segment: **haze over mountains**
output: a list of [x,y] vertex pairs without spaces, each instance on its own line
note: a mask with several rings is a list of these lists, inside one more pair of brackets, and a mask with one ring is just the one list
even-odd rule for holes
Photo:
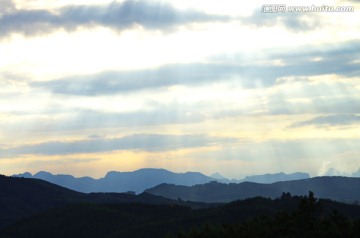
[[76,178],[71,175],[54,175],[48,172],[42,171],[33,175],[27,172],[22,174],[13,175],[17,177],[32,178],[41,179],[76,191],[88,193],[91,192],[122,192],[133,191],[137,193],[140,193],[147,189],[151,188],[164,183],[179,185],[189,186],[208,183],[212,181],[217,181],[223,183],[238,183],[246,181],[260,183],[273,183],[279,181],[285,181],[310,178],[308,173],[295,173],[289,174],[281,173],[260,175],[248,176],[243,179],[239,180],[234,179],[230,180],[217,173],[211,176],[207,176],[201,173],[197,172],[176,173],[163,169],[157,169],[147,168],[145,169],[141,169],[131,172],[108,172],[104,178],[96,179],[89,177]]

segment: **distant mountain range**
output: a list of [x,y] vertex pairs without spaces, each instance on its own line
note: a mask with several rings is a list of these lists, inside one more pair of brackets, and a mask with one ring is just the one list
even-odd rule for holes
[[228,202],[239,199],[244,199],[259,196],[270,198],[275,198],[280,196],[284,192],[289,192],[293,195],[306,195],[309,191],[313,191],[319,198],[323,198],[353,203],[356,201],[360,201],[360,178],[338,177],[317,177],[301,180],[286,181],[269,184],[262,184],[250,182],[244,182],[237,184],[233,183],[227,184],[215,182],[211,182],[203,185],[185,186],[169,184],[162,184],[150,189],[145,190],[144,192],[172,199],[177,199],[187,201],[193,201],[211,203],[219,203]]
[[241,182],[251,182],[267,184],[273,183],[281,181],[288,181],[295,180],[306,179],[310,178],[309,174],[307,173],[295,172],[297,173],[286,174],[281,172],[281,173],[270,174],[260,175],[247,176],[243,179],[238,181],[238,183]]
[[89,177],[76,178],[71,175],[54,175],[48,172],[41,171],[33,175],[27,172],[22,174],[14,175],[15,177],[34,178],[40,179],[71,189],[77,191],[86,193],[93,192],[122,192],[133,191],[136,193],[140,193],[147,189],[163,183],[189,186],[208,183],[212,181],[217,181],[223,183],[238,183],[246,181],[261,183],[271,183],[279,181],[285,181],[310,178],[308,173],[295,173],[289,174],[281,173],[260,175],[248,176],[241,180],[229,180],[217,173],[213,175],[213,177],[197,172],[176,173],[163,169],[144,168],[131,172],[108,172],[104,178],[96,179]]
[[145,189],[150,188],[162,183],[168,183],[191,186],[191,185],[207,183],[215,179],[196,172],[178,173],[174,173],[164,169],[142,169],[131,172],[108,172],[104,178],[96,179],[89,177],[76,178],[70,175],[54,175],[48,172],[43,171],[32,175],[29,173],[15,175],[16,177],[33,178],[41,179],[73,190],[87,193],[92,192],[123,192],[132,191],[136,193],[142,193]]

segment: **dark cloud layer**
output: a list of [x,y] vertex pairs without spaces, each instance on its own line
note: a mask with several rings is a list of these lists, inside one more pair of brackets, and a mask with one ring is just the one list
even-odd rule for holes
[[354,124],[359,124],[360,122],[360,116],[352,114],[337,114],[339,115],[334,115],[322,116],[316,117],[310,120],[299,122],[292,125],[292,127],[299,127],[312,125],[321,127],[324,126],[346,126]]
[[13,12],[15,10],[16,10],[14,3],[10,0],[1,0],[0,2],[1,6],[0,11],[0,18],[3,14],[7,14]]
[[157,2],[129,0],[121,3],[115,1],[108,5],[94,6],[68,6],[57,10],[57,12],[45,10],[14,10],[5,12],[0,19],[0,32],[2,36],[12,33],[19,33],[27,35],[42,34],[50,32],[59,29],[64,29],[70,31],[75,30],[79,27],[84,26],[90,27],[96,25],[112,28],[113,30],[120,31],[133,27],[137,25],[148,29],[169,30],[174,27],[179,25],[197,22],[228,21],[230,19],[225,16],[209,15],[199,11],[191,10],[178,10],[169,4]]
[[184,104],[173,103],[166,105],[157,105],[153,110],[142,110],[130,112],[107,112],[90,110],[76,109],[70,109],[58,108],[59,112],[47,111],[49,118],[45,121],[37,118],[21,121],[10,125],[10,124],[4,122],[0,122],[4,133],[11,133],[15,131],[29,131],[37,133],[41,133],[65,131],[74,131],[90,129],[113,128],[120,128],[133,130],[140,127],[170,125],[174,125],[203,122],[207,118],[204,112],[204,108],[211,108],[214,104],[201,105],[193,104]]
[[179,10],[167,3],[162,2],[129,0],[124,2],[113,2],[109,4],[93,6],[89,5],[77,6],[68,6],[58,9],[50,11],[45,9],[33,10],[17,10],[14,5],[10,0],[4,0],[0,14],[0,35],[4,37],[12,33],[17,33],[28,35],[46,34],[59,29],[64,29],[68,31],[73,31],[80,27],[104,26],[119,32],[136,26],[140,26],[146,29],[166,31],[171,30],[177,26],[191,23],[212,22],[227,22],[233,20],[237,20],[243,25],[258,27],[264,27],[283,26],[291,31],[298,32],[315,30],[321,26],[319,16],[313,13],[301,14],[290,13],[282,14],[265,14],[256,9],[251,16],[234,18],[222,15],[212,15],[196,10]]
[[[131,92],[140,90],[162,88],[177,85],[188,85],[195,86],[227,80],[236,80],[243,88],[265,87],[269,87],[277,84],[277,78],[293,76],[313,76],[331,74],[335,74],[350,77],[356,76],[360,74],[360,68],[359,63],[354,63],[360,56],[360,41],[349,42],[345,46],[329,48],[322,51],[313,49],[300,53],[273,53],[268,56],[269,63],[263,64],[246,64],[246,62],[228,63],[226,60],[219,63],[204,63],[182,64],[166,65],[156,69],[146,70],[110,72],[105,72],[94,75],[84,75],[58,79],[46,82],[35,82],[32,86],[44,88],[58,94],[86,95],[92,96]],[[285,65],[273,65],[271,60],[280,60],[286,63]],[[320,60],[314,61],[315,58],[320,58]]]
[[237,65],[216,64],[208,63],[210,64],[195,63],[193,64],[180,64],[163,66],[157,69],[149,70],[110,72],[106,72],[95,75],[87,75],[64,78],[47,82],[36,82],[32,86],[47,88],[56,93],[63,94],[86,95],[90,96],[130,92],[140,90],[162,88],[177,85],[199,85],[226,80],[230,79],[235,76],[247,76],[247,79],[240,82],[246,87],[254,87],[259,83],[265,86],[269,86],[274,82],[275,78],[270,76],[266,79],[260,77],[256,78],[256,72],[258,69],[250,67],[245,67]]
[[277,14],[271,13],[264,13],[260,10],[256,9],[251,16],[245,17],[242,18],[242,24],[248,25],[259,28],[264,27],[282,26],[291,31],[298,32],[302,32],[315,30],[321,27],[322,23],[318,14],[309,12],[305,14],[303,13],[297,13],[293,12],[289,13],[281,13]]
[[106,139],[100,139],[102,138],[70,142],[64,142],[60,141],[48,142],[39,144],[27,145],[9,149],[0,149],[0,158],[21,156],[22,155],[61,155],[85,153],[89,153],[108,152],[120,150],[142,151],[157,152],[175,150],[189,148],[205,147],[215,145],[221,145],[235,143],[239,140],[237,138],[213,137],[199,134],[187,135],[173,135],[151,134],[135,134],[133,135],[125,136],[120,138]]
[[151,126],[173,124],[181,124],[202,122],[205,118],[201,112],[195,112],[190,109],[194,108],[180,106],[175,104],[172,104],[168,106],[161,106],[153,111],[140,111],[124,113],[109,113],[86,110],[76,112],[76,116],[69,118],[56,126],[52,125],[48,127],[52,128],[56,128],[60,130],[75,130],[81,128],[85,129],[90,128],[123,128],[145,126]]

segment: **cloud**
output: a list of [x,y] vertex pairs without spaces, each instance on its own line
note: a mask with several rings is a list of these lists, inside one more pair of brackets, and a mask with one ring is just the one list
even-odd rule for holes
[[312,98],[306,99],[306,91],[303,96],[303,99],[309,101],[299,102],[291,102],[291,96],[288,98],[284,98],[280,95],[271,97],[268,102],[266,109],[267,114],[274,115],[279,115],[302,114],[331,114],[336,113],[343,114],[360,113],[360,107],[355,107],[360,105],[360,98],[356,99],[350,96],[348,97],[338,98],[325,95],[323,99],[319,98]]
[[71,117],[62,119],[61,122],[57,121],[48,125],[49,128],[61,130],[74,130],[92,128],[110,128],[114,127],[116,128],[150,126],[173,124],[181,124],[201,122],[205,120],[205,116],[199,111],[194,111],[192,107],[187,108],[174,104],[170,104],[169,106],[163,105],[151,111],[141,111],[117,113],[115,112],[111,113],[87,110],[80,110]]
[[154,152],[168,151],[189,148],[205,147],[217,145],[236,143],[239,140],[235,138],[215,137],[200,134],[184,135],[143,134],[135,134],[133,135],[125,136],[120,138],[104,139],[94,139],[68,142],[60,141],[55,141],[36,144],[26,145],[8,149],[0,149],[0,157],[4,158],[7,157],[14,157],[24,155],[62,155],[88,153],[92,153],[107,152],[121,150],[141,151]]
[[113,2],[107,5],[90,6],[69,6],[61,8],[56,11],[42,10],[16,10],[12,8],[4,12],[0,20],[0,32],[2,36],[12,33],[20,33],[26,35],[32,35],[49,33],[59,29],[64,29],[68,31],[73,31],[80,27],[102,26],[111,28],[116,31],[122,31],[136,26],[140,26],[146,29],[166,31],[171,29],[177,26],[197,22],[227,21],[231,19],[225,16],[211,15],[198,11],[192,10],[178,10],[168,3],[160,2],[141,1],[129,0],[122,2]]
[[187,9],[183,10],[177,9],[168,3],[156,1],[143,1],[129,0],[121,2],[114,1],[106,5],[97,5],[67,6],[57,9],[48,10],[48,9],[25,10],[16,9],[14,3],[10,0],[2,0],[0,14],[0,33],[3,38],[12,33],[18,33],[29,36],[43,34],[47,34],[60,29],[68,31],[74,31],[80,27],[89,27],[100,26],[107,27],[119,32],[139,26],[151,30],[169,31],[180,25],[184,25],[194,23],[219,22],[228,22],[234,20],[240,21],[243,24],[258,27],[270,27],[278,25],[282,25],[293,31],[306,31],[313,30],[321,26],[319,18],[316,14],[309,13],[305,14],[296,14],[292,13],[280,14],[263,14],[258,10],[254,11],[252,15],[247,17],[239,17],[235,18],[223,15],[212,15],[196,10]]
[[[277,172],[282,171],[284,172],[289,171],[297,172],[302,171],[311,172],[316,174],[323,160],[327,160],[335,165],[344,164],[344,160],[349,166],[353,165],[358,166],[358,149],[360,145],[360,138],[346,138],[328,139],[322,138],[320,139],[308,139],[280,140],[274,139],[256,142],[240,143],[235,146],[224,146],[218,150],[206,151],[197,151],[189,153],[187,156],[195,159],[215,161],[218,160],[223,162],[240,161],[240,167],[252,170],[268,172],[271,171]],[[247,174],[252,172],[247,171]]]
[[346,80],[340,78],[338,79],[333,79],[330,75],[328,79],[325,75],[321,80],[307,80],[283,81],[269,91],[270,93],[267,98],[266,113],[273,115],[300,114],[323,114],[327,115],[338,114],[360,114],[360,90],[356,87],[358,80],[357,78],[349,78]]
[[[274,52],[270,53],[271,58],[276,59],[280,59],[288,65],[295,65],[300,64],[306,62],[309,64],[308,67],[313,66],[312,68],[316,69],[320,72],[322,71],[335,70],[339,73],[345,74],[350,76],[354,76],[358,75],[359,71],[354,69],[360,65],[354,63],[360,56],[360,49],[359,51],[360,44],[360,40],[351,40],[343,42],[334,44],[327,44],[320,46],[316,45],[304,46],[301,50],[287,49],[287,51],[278,52]],[[349,70],[352,69],[353,74],[349,74]]]
[[309,12],[305,14],[303,13],[288,12],[284,13],[264,13],[257,9],[249,16],[242,18],[242,24],[248,25],[259,28],[263,27],[267,27],[282,26],[291,31],[298,32],[303,32],[315,30],[322,27],[322,23],[318,14]]
[[295,123],[290,127],[299,127],[312,125],[319,126],[342,126],[356,124],[360,123],[360,116],[352,114],[337,114],[339,115],[334,115],[322,116],[316,117],[310,120]]
[[0,11],[0,17],[1,19],[2,15],[11,13],[12,12],[16,9],[14,3],[13,4],[12,0],[1,0],[0,3],[1,6]]
[[239,65],[234,65],[206,63],[194,63],[192,64],[182,64],[166,65],[156,69],[142,70],[133,71],[105,72],[94,75],[84,75],[65,78],[44,82],[34,82],[32,86],[50,89],[53,93],[63,94],[86,95],[91,96],[111,94],[131,92],[140,90],[162,88],[177,85],[201,85],[209,83],[232,79],[237,76],[248,76],[239,82],[246,87],[254,87],[258,85],[270,86],[276,80],[270,75],[266,78],[257,78],[255,71],[259,68],[250,67],[246,67]]
[[[278,78],[289,77],[303,77],[333,74],[349,77],[359,76],[360,72],[360,68],[359,63],[354,63],[360,56],[360,41],[350,41],[340,47],[336,46],[328,46],[323,49],[312,48],[299,53],[280,53],[276,52],[270,53],[266,56],[267,62],[259,64],[256,60],[249,62],[245,60],[236,63],[227,61],[225,58],[220,62],[181,64],[164,65],[158,68],[129,71],[113,71],[103,72],[93,75],[83,75],[73,76],[42,82],[33,82],[32,86],[46,89],[58,94],[83,95],[91,96],[117,94],[149,89],[164,88],[175,85],[194,86],[214,83],[224,81],[234,81],[243,88],[270,87],[279,82]],[[286,63],[283,65],[274,65],[273,60],[279,60]]]
[[82,163],[88,163],[100,161],[102,160],[99,158],[66,158],[62,160],[66,161],[64,162],[66,163],[68,162],[77,164]]
[[[171,103],[164,105],[156,105],[152,110],[142,110],[127,112],[109,112],[90,110],[75,108],[67,108],[57,107],[57,111],[50,110],[39,113],[12,113],[14,120],[10,125],[6,120],[0,121],[0,128],[5,133],[12,133],[16,131],[26,131],[30,133],[38,133],[68,131],[76,131],[90,129],[119,128],[127,129],[131,128],[131,130],[137,129],[148,126],[169,125],[173,125],[193,123],[203,122],[207,118],[203,110],[205,107],[209,108],[215,104],[208,104],[204,105]],[[102,138],[101,135],[90,135],[88,139],[97,139]]]

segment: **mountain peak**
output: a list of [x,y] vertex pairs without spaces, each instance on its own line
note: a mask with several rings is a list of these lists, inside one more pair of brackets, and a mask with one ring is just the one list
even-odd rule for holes
[[228,179],[223,176],[218,172],[215,172],[217,173],[213,173],[213,174],[209,176],[216,179],[224,180],[222,179]]
[[17,174],[12,175],[12,177],[19,177],[28,178],[32,178],[33,175],[29,172],[23,172],[25,173]]
[[120,174],[123,172],[117,171],[108,171],[105,176],[105,178]]
[[159,168],[142,168],[137,170],[125,172],[115,171],[111,171],[107,172],[104,178],[109,178],[116,177],[120,175],[131,174],[135,174],[152,173],[174,173],[165,169]]
[[48,177],[53,176],[53,174],[49,172],[45,171],[39,171],[38,173],[34,174],[34,177]]

